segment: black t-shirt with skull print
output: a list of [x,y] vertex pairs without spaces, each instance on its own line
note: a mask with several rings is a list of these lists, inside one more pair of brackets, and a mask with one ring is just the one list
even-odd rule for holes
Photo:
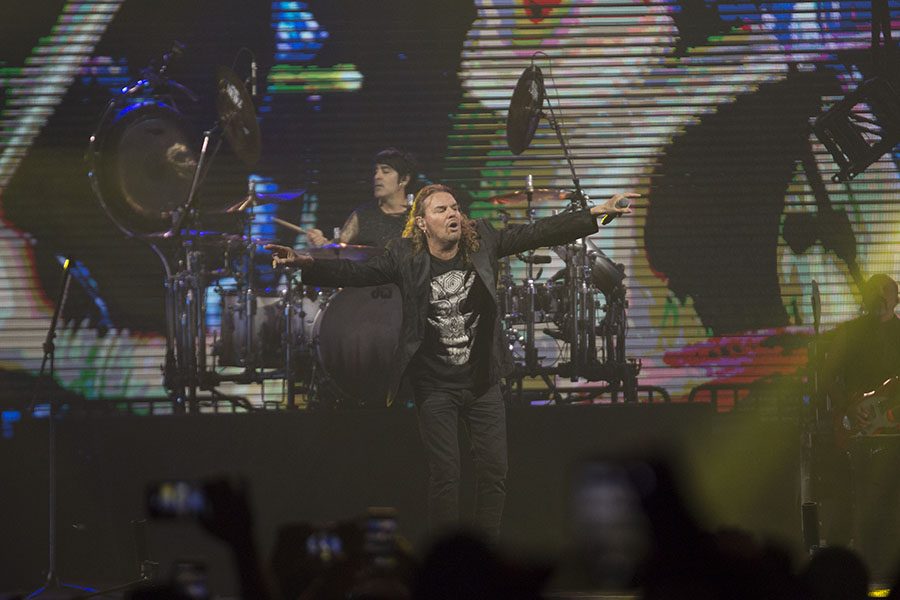
[[458,253],[455,258],[445,261],[431,256],[431,286],[425,336],[422,345],[413,362],[413,384],[420,388],[457,389],[479,389],[486,377],[486,354],[490,331],[490,321],[486,319],[489,295],[472,266],[466,264]]

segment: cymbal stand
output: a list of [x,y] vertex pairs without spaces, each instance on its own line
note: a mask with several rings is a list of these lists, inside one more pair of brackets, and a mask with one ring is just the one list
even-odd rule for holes
[[[287,271],[287,286],[283,294],[285,325],[284,323],[283,344],[285,355],[284,375],[286,388],[286,408],[291,409],[296,408],[296,385],[297,381],[295,347],[294,317],[296,313],[295,300],[295,286],[293,281],[294,271]],[[299,314],[301,318],[300,343],[302,347],[306,347],[305,330],[302,323],[305,318],[304,310],[301,303]]]
[[[515,293],[514,279],[512,275],[511,257],[507,256],[500,260],[502,268],[499,278],[499,291],[502,295],[501,302],[503,310],[502,319],[509,349],[512,351],[516,342],[521,340],[514,325],[518,319],[520,310]],[[501,209],[498,214],[504,229],[509,226],[509,213]]]
[[587,339],[582,339],[594,328],[587,323],[588,293],[587,280],[584,267],[585,245],[583,239],[581,244],[575,249],[571,246],[566,249],[566,260],[567,280],[569,284],[567,291],[568,297],[569,317],[565,323],[567,331],[566,337],[570,344],[570,362],[569,379],[574,383],[584,371],[587,361]]
[[[567,265],[571,269],[569,273],[571,286],[569,293],[569,305],[572,311],[569,336],[572,345],[571,358],[572,366],[571,381],[576,381],[579,373],[583,371],[586,364],[585,354],[586,346],[581,343],[587,301],[586,290],[583,283],[590,280],[584,276],[584,270],[588,267],[586,263],[587,247],[586,240],[582,238],[580,251],[577,255],[581,263],[581,269],[578,269],[576,264]],[[550,113],[542,113],[555,132],[571,174],[574,190],[571,197],[569,210],[586,210],[588,206],[588,198],[582,190],[573,159],[558,119],[548,96],[544,91],[543,97]],[[592,332],[593,325],[586,328]],[[578,302],[580,295],[582,302]]]
[[243,212],[245,224],[244,229],[246,240],[243,256],[244,265],[242,271],[245,275],[243,291],[238,285],[238,292],[241,298],[239,314],[244,317],[241,322],[245,325],[244,336],[244,342],[246,350],[247,362],[245,369],[249,372],[255,372],[256,366],[260,361],[260,357],[251,354],[254,344],[254,327],[257,308],[256,294],[253,289],[255,280],[255,263],[253,255],[255,249],[251,238],[253,217],[256,204],[255,186],[251,180],[250,187],[251,201],[247,210]]
[[[218,133],[222,130],[218,121],[211,129],[205,131],[199,156],[185,204],[174,211],[173,227],[167,232],[166,237],[172,237],[180,235],[185,221],[189,215],[193,215],[196,208],[197,197],[196,193],[201,180],[205,175],[221,144],[221,137]],[[215,142],[212,152],[209,152],[210,144],[215,136]]]
[[[534,263],[532,259],[534,255],[534,250],[529,250],[527,255],[526,268],[526,280],[525,339],[525,364],[528,372],[532,373],[538,368],[538,359],[536,345],[535,332],[536,291],[535,286]],[[533,195],[533,176],[528,173],[526,181],[527,213],[528,224],[533,224],[534,220]]]
[[183,240],[184,258],[179,264],[181,268],[173,277],[172,288],[174,297],[176,342],[176,354],[178,361],[179,380],[184,384],[185,404],[176,404],[176,411],[183,412],[185,408],[192,414],[199,414],[198,391],[200,385],[199,376],[201,365],[205,368],[205,348],[204,297],[201,279],[201,269],[197,267],[200,260],[200,253],[194,250],[189,240]]
[[[188,250],[186,254],[183,266],[187,270],[176,275],[173,282],[173,291],[175,295],[175,305],[176,353],[177,369],[182,375],[180,379],[186,384],[188,411],[195,414],[199,412],[197,393],[199,383],[197,334],[198,320],[203,322],[202,303],[205,299],[196,279],[195,259]],[[173,211],[173,225],[165,235],[166,238],[179,238],[183,236],[183,226],[190,216],[192,222],[196,216],[197,189],[221,143],[219,121],[212,128],[204,132],[204,136],[188,195],[184,205]],[[203,361],[205,367],[205,337],[200,341],[204,357]],[[179,411],[182,399],[178,399],[176,390],[176,411]],[[215,142],[210,153],[210,144],[215,136]]]

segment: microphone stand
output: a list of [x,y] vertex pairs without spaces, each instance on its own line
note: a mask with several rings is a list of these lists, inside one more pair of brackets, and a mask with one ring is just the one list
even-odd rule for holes
[[[56,413],[54,409],[56,401],[51,391],[48,400],[48,559],[48,567],[44,585],[28,595],[27,599],[35,598],[45,593],[67,588],[90,592],[95,590],[59,581],[56,569],[56,559],[57,525],[56,518],[57,505],[56,434]],[[38,399],[38,393],[45,374],[45,370],[49,363],[49,370],[46,375],[52,381],[55,375],[55,340],[58,321],[67,299],[69,286],[71,281],[71,259],[66,259],[63,266],[63,276],[50,326],[43,344],[43,358],[34,388],[29,410],[33,415]]]
[[809,355],[808,364],[807,401],[802,414],[800,472],[801,532],[807,552],[811,555],[817,551],[820,544],[818,503],[815,499],[813,467],[816,442],[820,432],[822,402],[820,382],[820,332],[821,300],[818,282],[813,278],[811,300],[814,329],[813,339],[808,347]]
[[[526,312],[526,333],[525,360],[526,368],[530,375],[533,375],[538,363],[535,335],[535,323],[536,295],[534,269],[534,264],[532,259],[535,251],[530,249],[526,263],[526,291],[527,295]],[[527,211],[527,217],[529,225],[534,223],[533,194],[533,176],[528,173],[526,183]]]

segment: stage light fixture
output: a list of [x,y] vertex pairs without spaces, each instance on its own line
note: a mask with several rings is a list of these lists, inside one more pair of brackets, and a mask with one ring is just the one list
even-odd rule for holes
[[875,77],[865,81],[843,99],[816,118],[813,128],[816,135],[829,151],[840,169],[831,179],[836,182],[852,179],[900,143],[900,82],[883,77]]
[[865,80],[855,90],[818,117],[815,121],[813,129],[817,137],[827,148],[840,168],[839,172],[831,177],[836,182],[852,179],[884,154],[891,151],[900,141],[900,78],[896,47],[892,40],[890,9],[887,0],[871,0],[871,77]]

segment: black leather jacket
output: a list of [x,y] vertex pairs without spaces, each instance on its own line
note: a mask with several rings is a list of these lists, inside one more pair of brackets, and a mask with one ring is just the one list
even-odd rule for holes
[[[401,335],[390,373],[387,403],[393,402],[405,371],[424,339],[430,292],[430,255],[427,250],[415,253],[410,239],[402,238],[390,244],[383,254],[363,262],[344,260],[317,260],[309,267],[304,268],[302,275],[304,284],[332,287],[352,287],[380,285],[394,283],[400,288],[403,310]],[[496,383],[512,370],[512,360],[500,324],[497,285],[499,258],[536,248],[564,244],[596,232],[598,228],[595,218],[586,209],[541,219],[530,225],[519,225],[497,230],[485,219],[477,220],[476,226],[480,239],[480,247],[472,256],[472,261],[479,278],[492,299],[492,315],[484,315],[482,323],[491,323],[493,330],[488,376],[490,385]]]

